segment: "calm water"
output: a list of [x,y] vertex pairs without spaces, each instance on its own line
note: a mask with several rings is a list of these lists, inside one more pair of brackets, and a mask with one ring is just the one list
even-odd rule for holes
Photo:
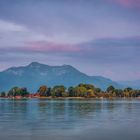
[[140,100],[45,100],[41,99],[21,100],[16,100],[0,99],[0,140],[61,140],[140,140]]

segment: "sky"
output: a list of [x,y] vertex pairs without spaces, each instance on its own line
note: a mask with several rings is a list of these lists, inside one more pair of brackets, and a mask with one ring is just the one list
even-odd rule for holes
[[19,66],[28,64],[35,61],[50,65],[61,65],[66,64],[71,65],[83,72],[89,75],[99,75],[104,76],[116,81],[135,80],[140,79],[140,7],[140,0],[0,0],[0,72],[12,66]]

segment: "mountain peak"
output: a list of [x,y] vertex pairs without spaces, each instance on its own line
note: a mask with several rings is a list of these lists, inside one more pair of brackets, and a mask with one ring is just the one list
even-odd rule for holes
[[60,66],[50,66],[46,64],[44,64],[37,62],[32,62],[27,66],[32,67],[38,67],[45,66],[49,67],[47,66],[54,68],[52,67],[57,68],[55,67],[60,68],[61,67],[62,68],[71,69],[75,69],[76,70],[73,66],[65,64],[64,64]]
[[31,66],[35,66],[42,65],[38,62],[32,62],[28,65]]
[[65,64],[63,64],[62,67],[71,68],[75,69],[73,66]]
[[34,68],[41,68],[48,67],[48,65],[39,63],[40,62],[33,62],[28,65],[27,66],[27,67]]

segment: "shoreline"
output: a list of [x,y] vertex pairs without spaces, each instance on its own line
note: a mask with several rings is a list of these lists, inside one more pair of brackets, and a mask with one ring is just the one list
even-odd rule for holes
[[107,99],[140,99],[140,97],[112,97],[108,98],[102,97],[94,97],[96,98],[90,97],[22,97],[18,98],[14,97],[0,97],[0,99],[12,99],[16,100],[31,99],[54,99],[58,100],[56,99],[61,100],[59,99],[63,100],[67,100],[65,99],[69,100],[73,100],[71,99],[77,100],[75,99],[80,100],[93,99],[93,100],[100,99],[100,100]]

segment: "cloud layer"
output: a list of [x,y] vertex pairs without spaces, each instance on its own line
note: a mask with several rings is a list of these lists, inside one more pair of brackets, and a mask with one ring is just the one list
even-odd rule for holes
[[68,1],[60,0],[47,1],[31,0],[26,0],[22,1],[16,0],[5,0],[0,2],[0,69],[2,70],[10,66],[17,65],[25,65],[33,61],[37,61],[48,64],[53,65],[70,64],[80,69],[81,71],[91,75],[102,75],[117,80],[140,79],[139,73],[140,69],[139,61],[140,57],[140,9],[140,0],[85,0],[87,1],[79,0],[75,1],[67,0]]
[[110,2],[114,2],[126,7],[131,8],[140,8],[140,0],[109,0]]

